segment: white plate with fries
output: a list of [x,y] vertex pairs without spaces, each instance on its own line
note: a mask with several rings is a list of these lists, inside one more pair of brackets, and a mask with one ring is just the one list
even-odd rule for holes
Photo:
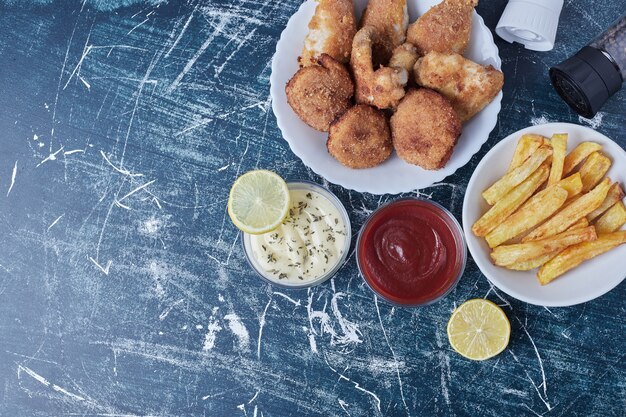
[[[326,147],[327,133],[317,131],[302,122],[288,104],[285,89],[286,84],[299,68],[297,58],[301,53],[309,22],[315,11],[316,1],[310,0],[302,3],[298,11],[291,17],[278,42],[272,62],[271,84],[270,91],[273,111],[276,117],[278,126],[294,154],[301,159],[304,164],[329,181],[349,189],[376,194],[396,194],[424,188],[442,180],[466,164],[487,140],[496,123],[501,106],[502,92],[497,95],[495,99],[473,118],[463,125],[462,133],[447,164],[439,170],[425,170],[417,166],[403,162],[395,153],[387,160],[376,167],[365,169],[353,169],[345,167],[329,154]],[[478,63],[486,65],[490,64],[499,70],[501,62],[491,31],[486,27],[482,18],[474,11],[469,45],[463,56]],[[408,0],[407,4],[411,23],[441,0]],[[367,0],[354,0],[357,22],[367,4]]]
[[618,285],[626,276],[626,211],[623,187],[626,182],[626,152],[609,138],[587,127],[565,123],[551,123],[526,128],[512,134],[502,140],[488,152],[478,165],[469,182],[463,205],[463,223],[468,247],[474,260],[486,277],[498,288],[513,297],[529,303],[544,306],[568,306],[586,302],[603,295]]

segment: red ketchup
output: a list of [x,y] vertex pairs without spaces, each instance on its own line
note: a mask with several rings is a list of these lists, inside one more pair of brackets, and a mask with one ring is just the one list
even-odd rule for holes
[[390,302],[406,306],[430,303],[445,295],[455,284],[464,270],[466,251],[460,226],[448,211],[437,204],[429,201],[417,199],[400,199],[375,211],[365,224],[360,234],[357,246],[357,261],[362,275],[373,291]]

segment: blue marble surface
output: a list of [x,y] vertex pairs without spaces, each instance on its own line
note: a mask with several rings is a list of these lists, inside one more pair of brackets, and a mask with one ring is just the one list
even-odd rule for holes
[[[228,219],[225,205],[230,185],[239,174],[254,168],[272,169],[285,177],[324,182],[292,154],[277,128],[269,95],[270,61],[279,35],[299,2],[237,0],[232,2],[150,2],[115,8],[128,2],[9,1],[0,6],[0,389],[0,416],[16,416],[359,416],[508,416],[624,416],[626,407],[625,320],[625,284],[593,302],[569,308],[543,308],[522,303],[493,288],[471,260],[456,290],[437,304],[416,310],[395,308],[375,298],[358,275],[353,253],[335,278],[311,290],[283,291],[262,282],[247,266],[236,230]],[[480,158],[501,138],[529,124],[562,121],[591,125],[626,147],[626,93],[617,94],[594,120],[583,120],[569,111],[549,85],[547,69],[579,48],[625,10],[623,2],[567,1],[564,6],[555,49],[541,54],[497,39],[506,80],[499,122],[481,151],[452,177],[420,192],[448,207],[459,218],[466,184]],[[457,355],[448,345],[445,326],[452,310],[465,299],[484,297],[502,305],[512,324],[510,348],[492,360],[476,364]],[[347,207],[356,231],[371,211],[392,197],[362,194],[329,185]],[[482,0],[478,10],[492,31],[506,2]]]

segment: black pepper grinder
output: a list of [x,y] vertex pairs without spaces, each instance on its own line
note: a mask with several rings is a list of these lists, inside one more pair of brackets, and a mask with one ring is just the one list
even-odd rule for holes
[[612,94],[620,90],[626,77],[626,14],[618,19],[605,31],[580,50],[576,54],[550,69],[549,73],[552,84],[559,95],[572,109],[585,118],[592,118]]

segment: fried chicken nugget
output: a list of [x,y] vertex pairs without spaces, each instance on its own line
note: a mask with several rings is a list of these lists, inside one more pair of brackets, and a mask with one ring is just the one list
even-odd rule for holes
[[461,123],[458,116],[447,99],[433,90],[423,88],[416,90],[411,88],[400,103],[395,113],[391,118],[391,126],[393,145],[399,157],[409,163],[417,165],[428,170],[434,170],[442,168],[448,161],[461,132]]
[[431,51],[463,53],[468,45],[472,26],[472,13],[479,0],[445,0],[432,8],[409,26],[407,33],[407,40],[417,47],[418,51],[423,55]]
[[326,54],[322,54],[318,61],[319,65],[309,66],[299,69],[287,84],[285,89],[288,103],[301,120],[315,129],[321,131],[328,131],[330,123],[351,107],[351,101],[354,91],[354,86],[349,73],[345,66]]
[[447,53],[431,52],[416,61],[414,68],[415,81],[420,85],[436,90],[447,98],[459,115],[462,122],[466,122],[490,103],[501,90],[503,86],[504,78],[503,73],[490,65],[486,66],[475,63],[455,53]]
[[380,65],[386,64],[390,58],[394,49],[405,41],[409,17],[407,7],[406,0],[369,0],[366,8],[362,16],[359,27],[372,26],[376,28],[380,34],[381,40],[374,48],[374,56],[375,64]]
[[402,68],[406,70],[411,75],[414,66],[418,58],[420,57],[415,46],[407,42],[399,46],[394,49],[391,57],[387,66],[395,68]]
[[372,46],[380,42],[380,33],[374,26],[365,26],[357,32],[354,38],[351,59],[350,63],[355,81],[355,94],[356,102],[362,104],[370,104],[380,109],[395,108],[405,93],[404,87],[408,80],[408,72],[402,68],[381,67],[374,71],[372,59]]
[[352,0],[319,0],[315,13],[308,26],[309,31],[306,37],[301,55],[298,59],[300,66],[316,65],[319,58],[324,52],[336,60],[346,64],[350,58],[353,38],[356,32],[356,20]]
[[330,154],[346,167],[359,169],[377,166],[387,159],[392,154],[392,144],[391,135],[387,119],[383,112],[367,105],[361,104],[351,108],[330,125],[327,147]]

